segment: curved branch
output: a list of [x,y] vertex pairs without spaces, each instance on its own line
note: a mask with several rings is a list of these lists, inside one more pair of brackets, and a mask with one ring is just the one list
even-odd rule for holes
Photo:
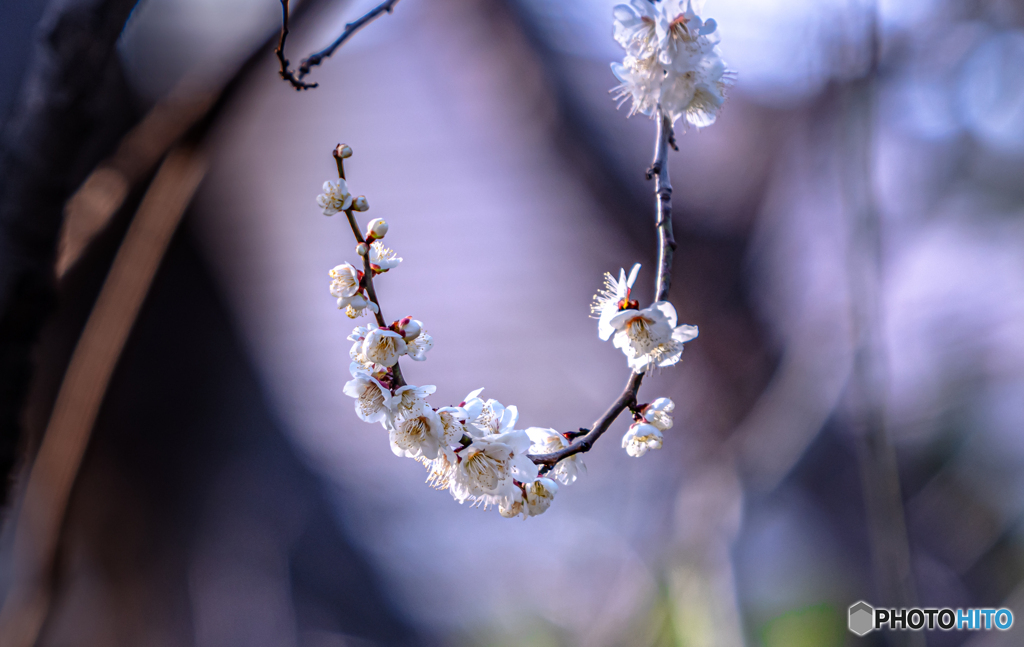
[[289,67],[289,62],[284,54],[284,50],[287,37],[289,33],[289,0],[281,0],[282,10],[282,27],[278,46],[274,51],[279,61],[280,67],[279,74],[283,79],[287,81],[298,91],[317,87],[318,83],[307,83],[300,80],[301,77],[296,77]]
[[[326,48],[315,53],[303,60],[299,68],[298,78],[301,79],[308,75],[312,67],[320,65],[324,59],[333,55],[334,51],[359,30],[385,13],[391,14],[398,0],[386,0],[379,5],[353,22],[346,24],[344,30],[333,43]],[[285,4],[288,0],[282,0]],[[310,87],[316,87],[315,83]]]
[[[655,180],[656,223],[659,239],[659,251],[658,270],[655,283],[655,301],[666,300],[671,286],[671,273],[676,245],[673,234],[671,216],[671,187],[668,165],[668,147],[675,148],[673,127],[670,117],[664,114],[659,105],[657,113],[658,124],[653,163],[647,173],[647,179]],[[579,453],[589,451],[597,440],[623,411],[637,406],[637,396],[644,374],[633,372],[630,377],[624,390],[613,404],[594,424],[591,430],[557,452],[529,456],[534,463],[549,468],[554,467],[559,461]]]

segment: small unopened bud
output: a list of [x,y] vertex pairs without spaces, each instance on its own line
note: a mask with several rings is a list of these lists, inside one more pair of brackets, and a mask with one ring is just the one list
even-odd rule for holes
[[405,341],[408,342],[418,337],[421,331],[421,327],[419,323],[409,317],[406,317],[399,321],[400,331]]
[[368,245],[364,242],[359,242],[356,247],[356,253],[361,256],[366,256],[369,249]]
[[368,225],[368,237],[375,239],[382,239],[387,233],[389,228],[387,224],[383,219],[378,218],[370,221]]
[[358,212],[364,212],[369,209],[368,202],[365,196],[359,196],[354,199],[352,206],[352,210]]
[[346,144],[338,144],[334,152],[334,156],[343,159],[353,156],[352,148]]

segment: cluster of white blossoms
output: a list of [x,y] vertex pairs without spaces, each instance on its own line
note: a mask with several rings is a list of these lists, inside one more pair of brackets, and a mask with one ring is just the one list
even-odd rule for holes
[[[637,301],[631,298],[631,291],[640,269],[640,264],[635,264],[627,278],[624,268],[620,270],[619,279],[606,272],[604,285],[595,296],[591,309],[593,317],[598,319],[598,333],[601,340],[613,339],[613,345],[622,350],[631,369],[637,373],[643,373],[653,367],[667,367],[680,362],[684,343],[698,337],[698,327],[685,324],[677,325],[677,316],[674,306],[666,301],[659,301],[641,310]],[[674,404],[669,398],[659,398],[650,404],[638,406],[634,411],[634,421],[622,440],[622,446],[631,457],[642,457],[650,449],[660,449],[662,445],[662,432],[671,428]]]
[[[352,198],[345,180],[327,182],[317,201],[326,216],[344,212],[356,238],[356,252],[362,259],[362,271],[346,261],[330,270],[330,293],[352,319],[372,312],[374,322],[354,328],[350,336],[350,379],[341,391],[353,399],[356,416],[367,423],[379,423],[387,434],[391,450],[396,456],[413,459],[428,468],[427,482],[436,489],[447,489],[456,501],[486,508],[496,507],[502,516],[529,518],[548,510],[560,488],[572,484],[586,468],[574,440],[591,432],[585,429],[565,433],[542,427],[517,428],[519,409],[480,396],[483,389],[472,391],[456,406],[433,406],[430,401],[437,390],[433,385],[418,386],[406,383],[398,366],[402,357],[424,362],[434,343],[421,321],[408,316],[386,324],[375,296],[374,279],[398,267],[402,260],[380,242],[390,229],[383,219],[371,220],[362,234],[354,214],[369,209],[365,197]],[[606,273],[605,289],[600,291],[592,308],[602,341],[614,336],[614,345],[623,351],[633,372],[642,374],[650,368],[670,366],[680,361],[683,343],[697,337],[697,327],[677,324],[674,306],[662,300],[642,310],[630,294],[640,268],[638,263],[627,277],[623,269],[617,279]],[[673,402],[665,397],[648,404],[630,403],[633,421],[621,444],[630,456],[638,457],[662,446],[662,432],[672,427]],[[335,154],[341,171],[341,160],[351,154],[351,149],[339,145]]]
[[614,9],[614,38],[627,52],[622,63],[611,63],[612,70],[621,84],[612,90],[620,104],[632,100],[630,115],[640,113],[653,117],[658,106],[669,116],[673,124],[682,117],[687,124],[700,128],[713,124],[724,102],[727,88],[732,84],[734,75],[727,68],[719,52],[715,35],[717,24],[713,19],[704,20],[697,14],[702,10],[703,0],[631,0],[629,5],[617,5]]

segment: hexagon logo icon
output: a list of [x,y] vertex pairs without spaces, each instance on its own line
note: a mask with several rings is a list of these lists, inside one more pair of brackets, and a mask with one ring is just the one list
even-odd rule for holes
[[863,636],[873,630],[874,608],[861,600],[849,607],[848,618],[848,627],[850,631],[859,636]]

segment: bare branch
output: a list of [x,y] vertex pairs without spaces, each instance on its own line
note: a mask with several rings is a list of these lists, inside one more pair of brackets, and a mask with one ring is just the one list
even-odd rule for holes
[[289,0],[281,0],[282,10],[282,27],[278,47],[274,50],[280,64],[279,75],[293,86],[298,91],[315,88],[319,85],[316,83],[307,83],[300,80],[300,77],[296,77],[289,67],[289,62],[284,54],[284,50],[287,37],[289,33]]
[[[657,134],[653,161],[646,178],[655,180],[656,222],[659,238],[659,262],[655,285],[656,301],[666,300],[671,284],[671,272],[676,244],[673,235],[671,217],[671,187],[667,160],[669,147],[676,149],[671,119],[663,113],[659,105],[657,116],[658,120]],[[560,461],[576,454],[589,451],[597,440],[623,411],[637,407],[637,396],[644,374],[634,372],[630,376],[625,388],[609,409],[595,422],[590,431],[577,438],[561,451],[529,456],[535,464],[542,465],[547,472]]]
[[[386,0],[379,5],[355,21],[345,25],[345,29],[333,43],[326,48],[315,53],[303,60],[299,68],[299,80],[308,75],[312,67],[320,65],[324,59],[330,57],[335,51],[340,46],[353,35],[365,26],[385,13],[391,14],[398,0]],[[308,87],[316,87],[315,83]],[[283,0],[287,4],[287,0]]]
[[622,393],[612,405],[594,424],[590,432],[561,450],[546,454],[530,455],[531,460],[538,465],[554,466],[560,461],[573,455],[584,452],[589,451],[598,438],[603,434],[623,411],[636,404],[637,393],[645,374],[633,372],[630,376]]

